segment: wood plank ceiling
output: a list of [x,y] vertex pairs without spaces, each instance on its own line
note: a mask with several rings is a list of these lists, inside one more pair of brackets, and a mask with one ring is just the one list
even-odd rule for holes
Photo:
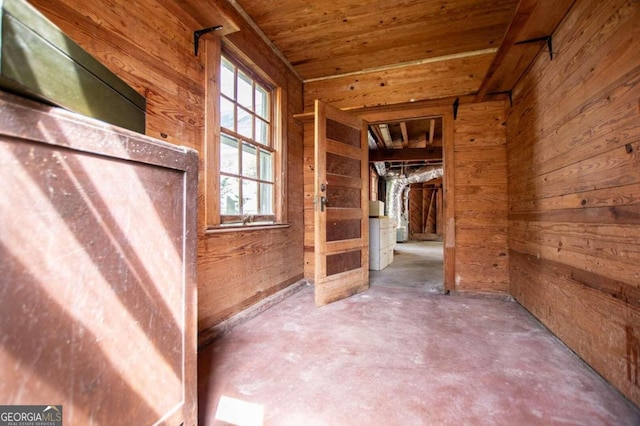
[[[350,109],[407,102],[440,100],[453,103],[454,99],[461,98],[462,102],[481,101],[497,93],[509,92],[540,50],[546,47],[544,37],[551,35],[575,0],[285,0],[230,0],[256,25],[305,84],[305,109],[311,108],[313,98],[320,98],[340,108]],[[415,122],[380,123],[370,126],[372,155],[377,150],[398,158],[381,157],[380,161],[401,162],[414,161],[420,149],[441,147],[442,122],[427,119]],[[521,43],[532,39],[538,40],[533,43]]]
[[[469,56],[496,51],[514,14],[517,0],[414,0],[400,1],[378,0],[290,0],[275,2],[271,0],[237,0],[240,5],[293,66],[305,82],[386,67],[404,65],[451,56]],[[477,70],[483,73],[487,70]]]

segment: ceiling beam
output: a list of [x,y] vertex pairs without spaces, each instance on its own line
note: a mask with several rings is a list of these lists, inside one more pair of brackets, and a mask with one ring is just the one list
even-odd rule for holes
[[539,37],[552,35],[559,24],[576,0],[520,0],[513,18],[505,34],[504,38],[496,55],[493,60],[477,93],[477,101],[485,101],[490,94],[510,92],[543,47],[543,43],[535,45],[516,44],[517,42]]
[[408,148],[409,142],[407,127],[406,122],[402,121],[404,122],[400,122],[400,126],[402,135],[402,147],[404,148]]
[[390,161],[403,161],[426,160],[442,160],[442,147],[433,147],[431,148],[412,148],[398,149],[376,150],[369,150],[369,162]]
[[435,119],[432,119],[430,120],[429,135],[427,143],[427,146],[432,146],[434,141],[435,127]]
[[[391,115],[395,121],[407,117],[407,110],[415,111],[421,109],[434,108],[442,108],[442,111],[448,112],[452,110],[451,106],[456,99],[459,99],[460,105],[473,103],[477,102],[477,94],[449,97],[435,99],[376,106],[368,107],[346,108],[341,108],[344,110],[367,119],[370,123],[379,122],[388,122]],[[485,101],[501,100],[505,100],[509,99],[508,94],[492,94],[485,97]],[[426,118],[423,116],[413,116],[410,118]],[[439,111],[436,116],[443,115]]]
[[388,124],[382,123],[377,125],[379,129],[382,136],[382,139],[386,148],[388,149],[392,149],[393,147],[393,143],[390,132],[388,126]]
[[386,148],[383,142],[383,137],[379,127],[376,123],[370,126],[370,127],[374,134],[374,138],[377,145],[379,149],[386,149]]

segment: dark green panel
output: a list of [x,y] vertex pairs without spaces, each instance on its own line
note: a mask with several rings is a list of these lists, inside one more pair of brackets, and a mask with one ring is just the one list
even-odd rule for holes
[[35,9],[22,0],[0,0],[0,88],[40,100],[141,133],[145,133],[145,119],[146,99],[139,94],[65,35],[54,25]]

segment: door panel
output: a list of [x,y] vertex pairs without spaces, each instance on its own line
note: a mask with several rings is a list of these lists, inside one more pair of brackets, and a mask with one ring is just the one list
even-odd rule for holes
[[327,219],[327,242],[351,239],[356,239],[361,237],[361,219],[341,220],[335,220]]
[[167,144],[86,117],[0,92],[0,291],[0,372],[0,400],[2,404],[62,404],[65,425],[153,424],[195,426],[197,422],[197,205],[198,153],[194,150]]
[[314,213],[315,279],[315,300],[318,307],[368,289],[369,285],[368,254],[368,150],[366,121],[318,101],[315,106],[314,193],[315,209]]
[[354,156],[359,154],[359,150],[352,150],[352,152],[346,153],[343,155],[335,154],[341,147],[336,143],[330,144],[328,148],[334,152],[327,152],[327,174],[336,176],[337,177],[349,177],[357,179],[358,182],[361,181],[360,168],[360,160],[357,158],[350,158],[349,155]]
[[332,186],[328,186],[326,191],[327,197],[331,202],[330,208],[352,208],[361,209],[361,203],[360,196],[361,190],[356,188],[352,188],[345,186],[338,186],[334,185]]
[[327,255],[327,276],[335,275],[340,273],[357,269],[361,267],[361,250],[357,250],[353,251]]

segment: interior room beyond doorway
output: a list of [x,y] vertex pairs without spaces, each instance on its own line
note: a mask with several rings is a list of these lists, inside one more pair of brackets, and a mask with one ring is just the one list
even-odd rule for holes
[[[430,293],[444,293],[444,237],[445,227],[443,178],[444,174],[444,118],[440,115],[426,114],[404,118],[387,116],[381,121],[375,120],[369,124],[369,150],[371,168],[370,199],[379,203],[369,216],[389,216],[395,229],[392,261],[386,267],[370,268],[370,285],[411,288]],[[377,247],[372,247],[372,256],[377,254]],[[377,234],[373,228],[369,235]]]
[[438,241],[417,241],[411,240],[405,243],[396,244],[394,251],[394,261],[385,269],[378,271],[370,271],[370,282],[372,286],[378,286],[400,288],[410,288],[423,291],[427,293],[444,293],[443,254],[443,243]]

